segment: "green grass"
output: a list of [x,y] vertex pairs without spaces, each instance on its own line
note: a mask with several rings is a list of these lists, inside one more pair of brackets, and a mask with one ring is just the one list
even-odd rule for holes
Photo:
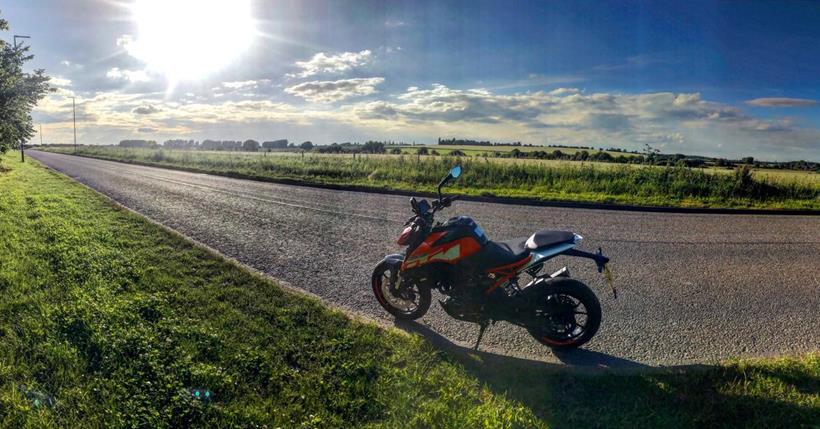
[[[432,156],[364,155],[336,155],[281,153],[264,154],[136,149],[123,149],[111,147],[83,147],[78,153],[86,156],[252,178],[275,180],[287,179],[311,183],[432,192],[440,179],[453,164],[460,162],[464,167],[464,176],[448,191],[468,195],[524,198],[548,201],[569,201],[679,207],[806,209],[820,209],[820,180],[802,180],[802,176],[728,172],[680,167],[659,167],[564,161],[436,157]],[[71,148],[56,148],[51,150],[72,153]]]
[[[556,370],[554,366],[450,347],[434,347],[422,337],[355,320],[225,260],[129,212],[115,207],[92,191],[31,161],[23,164],[9,155],[0,174],[0,427],[382,427],[389,428],[642,427],[799,427],[820,422],[820,354],[722,365],[623,375]],[[190,388],[209,388],[215,394],[208,404],[191,396]]]

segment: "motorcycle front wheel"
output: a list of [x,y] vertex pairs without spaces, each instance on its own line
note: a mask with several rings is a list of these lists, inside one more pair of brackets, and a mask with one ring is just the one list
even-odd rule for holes
[[535,314],[528,327],[528,331],[537,341],[554,349],[562,350],[576,348],[588,342],[597,332],[600,326],[602,315],[600,304],[594,292],[582,282],[569,278],[556,278],[546,283],[535,295],[536,303],[533,310]]
[[372,285],[373,291],[378,301],[383,308],[398,319],[413,320],[420,318],[427,312],[431,304],[432,296],[429,288],[424,288],[414,284],[397,287],[397,285],[391,283],[391,278],[395,278],[393,270],[397,267],[386,264],[380,264],[374,271],[372,277]]

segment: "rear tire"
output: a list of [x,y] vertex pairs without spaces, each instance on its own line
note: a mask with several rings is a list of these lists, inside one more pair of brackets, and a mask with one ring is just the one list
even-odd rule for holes
[[432,299],[430,288],[425,288],[414,285],[410,286],[409,295],[412,295],[414,306],[402,308],[397,305],[402,302],[403,298],[392,294],[389,287],[386,283],[393,271],[399,269],[394,265],[383,263],[377,266],[372,275],[372,286],[374,294],[382,307],[391,314],[398,319],[409,320],[414,320],[424,316],[429,309]]
[[[597,332],[601,323],[602,313],[599,301],[593,291],[583,283],[577,280],[569,278],[556,278],[535,286],[540,288],[532,292],[532,298],[537,300],[536,312],[540,312],[539,316],[545,319],[542,326],[528,328],[528,332],[539,342],[556,350],[563,350],[577,348],[589,341]],[[583,314],[577,312],[583,307]],[[557,326],[565,328],[562,332]]]

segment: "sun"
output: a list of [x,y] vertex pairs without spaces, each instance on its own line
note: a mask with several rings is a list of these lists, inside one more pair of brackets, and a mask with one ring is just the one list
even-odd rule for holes
[[252,44],[256,31],[249,0],[136,0],[132,7],[132,15],[137,27],[136,38],[126,46],[129,54],[145,62],[151,69],[165,74],[171,83],[187,80],[199,80],[235,62]]

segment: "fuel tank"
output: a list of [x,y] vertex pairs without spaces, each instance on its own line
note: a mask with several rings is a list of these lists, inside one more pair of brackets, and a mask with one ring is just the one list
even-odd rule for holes
[[440,262],[455,264],[477,253],[487,244],[488,240],[484,232],[472,218],[465,216],[460,216],[452,218],[440,225],[433,228],[429,235],[405,260],[402,266],[402,270],[417,268],[431,263]]

